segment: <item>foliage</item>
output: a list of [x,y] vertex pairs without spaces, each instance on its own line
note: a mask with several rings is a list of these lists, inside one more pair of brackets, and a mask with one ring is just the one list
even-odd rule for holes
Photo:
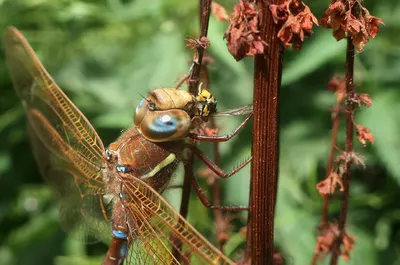
[[[0,30],[9,24],[21,29],[55,79],[93,124],[106,144],[115,140],[121,130],[130,126],[135,104],[153,87],[172,87],[178,78],[187,73],[191,54],[185,50],[185,37],[197,35],[197,1],[160,0],[144,1],[113,0],[103,1],[81,0],[60,1],[42,0],[2,0],[0,4]],[[318,225],[322,202],[314,185],[323,178],[329,149],[330,109],[335,103],[335,97],[325,87],[332,76],[344,72],[344,41],[336,42],[328,29],[316,28],[314,34],[306,40],[301,51],[286,51],[281,98],[281,156],[275,239],[284,256],[295,264],[310,264],[315,242],[314,226]],[[375,144],[370,148],[357,147],[357,151],[368,157],[366,169],[356,169],[352,186],[349,213],[348,231],[357,237],[356,249],[347,264],[396,264],[400,259],[398,199],[400,180],[400,146],[398,133],[400,129],[400,93],[398,89],[400,72],[399,41],[399,24],[400,2],[393,0],[383,1],[365,1],[365,6],[386,23],[379,36],[369,42],[364,51],[356,57],[356,81],[359,88],[372,96],[373,107],[357,112],[356,121],[370,128],[375,137]],[[0,264],[99,264],[107,246],[102,243],[87,246],[61,231],[58,220],[56,206],[47,187],[43,184],[30,150],[22,108],[12,88],[4,61],[3,47],[0,45],[0,184]],[[232,108],[251,103],[252,73],[252,62],[249,58],[238,64],[230,55],[222,38],[227,26],[211,17],[209,36],[211,43],[208,54],[216,60],[210,65],[211,88],[219,103],[219,109]],[[250,154],[251,130],[251,124],[237,138],[221,145],[224,169],[232,168]],[[225,204],[248,205],[249,168],[222,182]],[[213,216],[192,196],[189,221],[215,243]],[[246,223],[237,220],[226,249],[229,254],[244,241],[238,229]],[[315,16],[320,17],[330,1],[307,1]],[[226,132],[239,123],[240,119],[220,118],[221,132]],[[174,205],[178,205],[180,193],[173,189],[165,194]],[[233,7],[234,0],[218,1],[226,7]],[[339,205],[332,205],[332,214],[338,214]],[[204,150],[209,152],[211,145],[204,144]],[[176,182],[182,181],[177,175]]]

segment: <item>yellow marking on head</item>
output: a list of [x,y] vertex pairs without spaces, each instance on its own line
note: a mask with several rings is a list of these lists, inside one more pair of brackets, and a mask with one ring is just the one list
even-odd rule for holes
[[145,179],[153,177],[156,174],[161,170],[173,162],[176,158],[175,154],[171,154],[173,153],[170,154],[152,170],[146,174],[140,177],[140,179]]
[[200,96],[202,91],[202,87],[203,83],[201,82],[200,81],[198,88],[198,90],[197,95]]
[[212,97],[211,93],[207,90],[203,90],[202,89],[201,94],[204,98],[208,99]]
[[204,112],[203,116],[208,116],[209,114],[209,110],[208,105],[205,105],[203,109],[203,114]]

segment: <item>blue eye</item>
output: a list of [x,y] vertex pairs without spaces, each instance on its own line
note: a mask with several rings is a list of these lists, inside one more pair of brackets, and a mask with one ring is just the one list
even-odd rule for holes
[[139,103],[136,108],[135,112],[138,112],[140,108],[141,108],[145,101],[144,97]]
[[169,136],[175,133],[177,129],[177,122],[175,118],[173,118],[169,115],[162,115],[162,116],[155,118],[149,125],[149,130],[150,130],[154,133],[159,134],[160,136],[164,135]]
[[191,123],[191,119],[189,115],[186,111],[178,109],[172,109],[164,111],[148,111],[145,116],[140,123],[140,131],[144,137],[151,141],[158,142],[181,140],[186,137],[190,130]]

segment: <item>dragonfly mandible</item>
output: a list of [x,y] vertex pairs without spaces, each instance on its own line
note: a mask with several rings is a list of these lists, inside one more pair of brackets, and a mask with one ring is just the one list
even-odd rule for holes
[[[173,173],[179,162],[185,162],[185,138],[190,137],[197,140],[226,141],[235,135],[251,117],[252,106],[216,113],[216,100],[208,91],[199,89],[198,95],[194,96],[185,91],[174,88],[161,88],[153,90],[137,106],[134,119],[134,125],[106,148],[93,127],[87,119],[63,92],[48,73],[23,35],[15,27],[8,27],[4,33],[4,40],[6,57],[14,87],[25,109],[28,120],[29,134],[35,156],[42,175],[53,190],[59,204],[61,224],[65,231],[77,230],[85,238],[93,237],[100,238],[108,233],[112,235],[111,244],[102,265],[128,264],[235,264],[210,243],[174,210],[159,194],[166,189]],[[192,119],[196,117],[204,120],[213,115],[227,116],[232,115],[249,115],[246,119],[231,135],[219,136],[202,136],[192,132]],[[228,177],[236,171],[226,174],[201,153],[195,146],[191,150],[210,167],[219,176]],[[180,252],[180,260],[175,258],[174,251]]]

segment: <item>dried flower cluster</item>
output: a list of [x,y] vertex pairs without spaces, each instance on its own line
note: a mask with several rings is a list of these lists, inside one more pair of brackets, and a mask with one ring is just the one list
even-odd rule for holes
[[265,46],[267,46],[266,42],[262,40],[259,35],[260,31],[258,30],[259,24],[259,17],[257,12],[253,3],[246,2],[245,0],[240,0],[239,4],[235,5],[233,14],[228,28],[224,36],[227,40],[227,46],[229,51],[237,61],[238,61],[247,56],[253,56],[257,54],[263,54]]
[[[345,197],[348,196],[348,184],[344,178],[348,169],[349,163],[365,166],[363,157],[353,151],[344,152],[339,150],[340,154],[334,160],[332,154],[328,164],[328,175],[325,179],[318,183],[316,187],[326,203],[327,195],[339,192],[343,193]],[[348,235],[344,228],[344,221],[340,220],[341,228],[336,224],[326,222],[326,215],[319,228],[319,234],[315,249],[315,258],[312,263],[315,264],[317,258],[324,254],[334,252],[346,260],[350,258],[349,254],[353,249],[353,245],[355,244],[355,240],[353,236]],[[364,105],[369,108],[372,104],[372,100],[368,94],[360,94],[355,92],[347,94],[346,81],[343,77],[334,76],[328,83],[328,89],[334,92],[337,100],[336,106],[332,111],[333,122],[339,124],[339,113],[346,109],[342,106],[345,104],[356,104],[360,107]],[[351,121],[356,130],[357,138],[362,145],[366,145],[367,142],[374,143],[374,137],[368,128],[355,123],[354,118],[354,110],[346,115],[351,115]],[[338,126],[332,126],[336,131],[332,137],[336,138]],[[335,144],[336,140],[334,139],[332,148],[340,149]]]
[[309,8],[309,7],[299,0],[285,0],[282,4],[276,5],[273,4],[269,5],[269,8],[272,13],[273,19],[275,24],[282,25],[277,35],[286,48],[292,45],[293,50],[299,50],[302,46],[305,37],[312,34],[312,30],[313,24],[318,25],[318,21]]
[[360,0],[333,0],[329,7],[323,15],[320,22],[322,26],[333,29],[333,35],[338,41],[347,37],[352,37],[353,44],[358,52],[362,51],[370,38],[375,38],[379,31],[379,25],[384,25],[383,21],[379,18],[370,15],[369,11],[363,7]]
[[[316,187],[322,196],[335,193],[339,187],[340,192],[344,192],[344,187],[342,181],[344,172],[346,168],[346,164],[350,161],[356,164],[360,164],[364,166],[363,158],[355,153],[346,154],[346,152],[342,152],[335,160],[336,166],[325,179],[318,183]],[[346,94],[346,82],[343,77],[335,76],[328,82],[328,89],[334,92],[337,99],[337,105],[332,109],[333,117],[343,111],[343,103],[345,102]],[[366,145],[367,142],[374,143],[374,137],[367,127],[357,124],[353,121],[353,123],[356,129],[357,138],[362,145]],[[363,94],[355,93],[353,98],[347,100],[353,103],[357,103],[360,106],[364,105],[369,108],[372,104],[372,100],[368,94]]]
[[[333,223],[328,223],[319,228],[319,234],[320,234],[317,238],[317,243],[315,249],[315,253],[331,253],[334,249],[335,243],[339,238],[340,231],[337,224]],[[350,257],[349,254],[353,249],[353,245],[355,244],[355,237],[348,234],[348,233],[344,232],[343,236],[341,238],[341,243],[342,249],[339,250],[341,255],[344,260],[349,260]]]

